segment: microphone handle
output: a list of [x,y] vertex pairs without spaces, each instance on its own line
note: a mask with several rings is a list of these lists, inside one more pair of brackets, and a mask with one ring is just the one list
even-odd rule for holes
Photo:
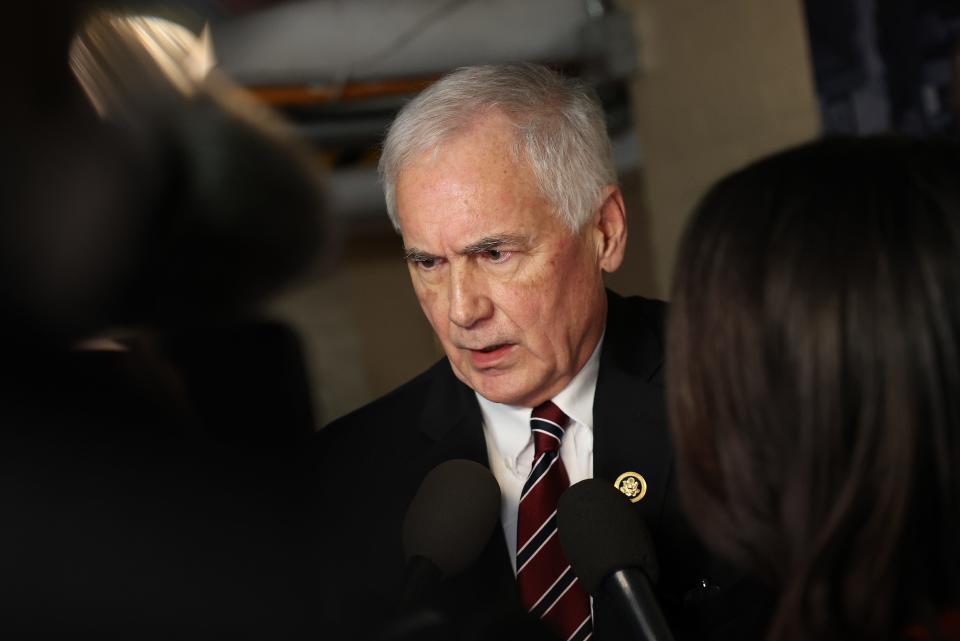
[[425,557],[418,555],[409,557],[403,583],[403,587],[400,600],[401,607],[407,608],[421,605],[437,587],[443,577],[442,572],[435,562]]
[[644,572],[635,568],[625,568],[613,572],[605,581],[605,593],[611,596],[618,604],[622,612],[626,615],[638,636],[642,641],[675,641],[661,611],[649,580]]

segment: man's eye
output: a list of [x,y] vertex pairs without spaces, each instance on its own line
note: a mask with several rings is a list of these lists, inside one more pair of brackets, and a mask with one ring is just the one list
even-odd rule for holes
[[495,263],[501,263],[506,261],[511,256],[511,252],[496,249],[486,250],[485,254],[489,261]]
[[415,261],[419,269],[430,270],[436,267],[438,263],[438,259],[434,258],[422,258]]

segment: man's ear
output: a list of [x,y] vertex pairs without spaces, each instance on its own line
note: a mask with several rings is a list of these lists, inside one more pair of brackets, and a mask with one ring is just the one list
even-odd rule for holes
[[617,185],[610,185],[605,188],[602,202],[593,219],[593,230],[597,242],[598,258],[598,265],[604,272],[615,272],[622,264],[625,252],[627,237],[627,226],[626,213],[621,191]]

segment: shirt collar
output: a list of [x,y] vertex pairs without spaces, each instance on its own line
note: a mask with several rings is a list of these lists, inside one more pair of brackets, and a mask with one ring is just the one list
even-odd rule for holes
[[[533,441],[530,426],[531,408],[492,402],[475,392],[481,411],[485,427],[491,433],[495,445],[500,455],[511,469],[515,468],[517,456]],[[593,431],[593,406],[599,369],[599,363],[603,335],[587,362],[562,391],[551,400],[572,420]]]

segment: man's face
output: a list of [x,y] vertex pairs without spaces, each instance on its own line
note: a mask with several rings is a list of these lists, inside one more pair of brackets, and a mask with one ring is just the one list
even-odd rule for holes
[[606,307],[601,271],[619,266],[623,246],[611,264],[601,225],[592,223],[574,234],[557,217],[539,189],[528,163],[514,159],[512,125],[502,115],[490,114],[479,120],[472,129],[408,164],[400,174],[396,187],[398,216],[413,284],[420,304],[440,340],[457,377],[490,401],[532,407],[548,399],[563,389],[589,358],[603,331]]

